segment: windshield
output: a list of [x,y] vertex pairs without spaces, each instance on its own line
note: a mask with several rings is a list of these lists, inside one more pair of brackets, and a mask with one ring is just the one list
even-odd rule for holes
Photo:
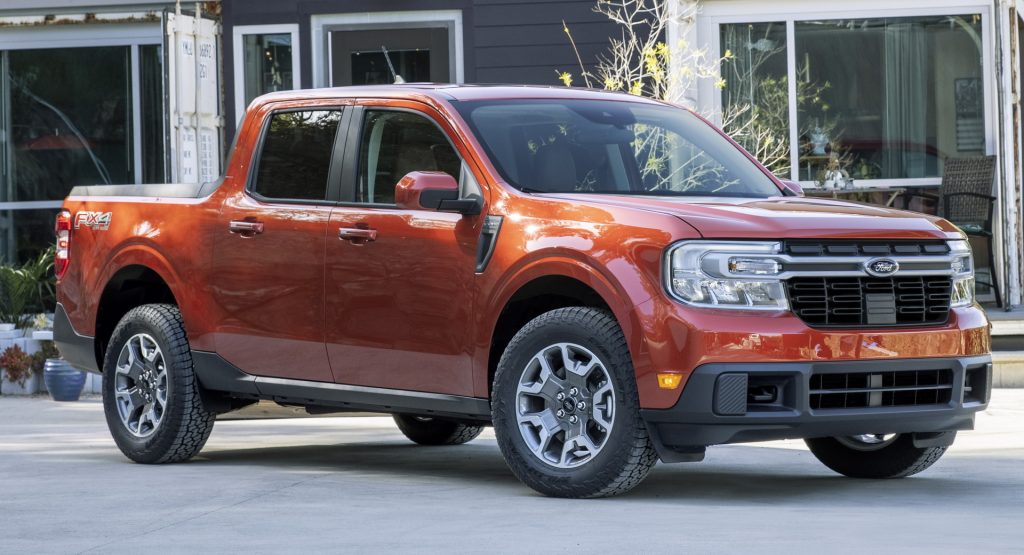
[[517,99],[513,100],[453,102],[486,150],[491,161],[509,184],[526,192],[638,194],[669,196],[715,196],[758,197],[779,196],[782,192],[761,169],[714,129],[686,110],[644,103],[600,100]]

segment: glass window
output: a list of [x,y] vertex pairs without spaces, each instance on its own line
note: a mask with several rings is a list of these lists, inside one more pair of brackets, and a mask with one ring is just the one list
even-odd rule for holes
[[944,158],[984,153],[984,87],[982,67],[981,18],[980,14],[876,19],[872,18],[795,22],[797,76],[802,92],[796,121],[800,132],[799,166],[801,180],[820,181],[826,169],[841,169],[856,179],[895,179],[939,177]]
[[255,34],[243,35],[242,41],[244,72],[244,101],[246,106],[258,96],[272,92],[293,89],[292,44],[292,36],[289,32],[277,34]]
[[[778,176],[787,179],[791,178],[791,166],[786,24],[781,22],[724,24],[720,28],[721,53],[723,57],[722,74],[725,85],[722,91],[723,127],[726,132]],[[799,95],[805,101],[807,95]]]
[[9,52],[10,128],[13,145],[14,194],[3,200],[18,201],[62,200],[74,185],[134,183],[131,131],[130,47],[97,47],[68,49],[22,50]]
[[275,199],[326,200],[328,179],[334,143],[341,114],[340,110],[282,111],[272,114],[264,138],[256,175],[252,190],[262,197]]
[[526,191],[571,193],[578,192],[693,196],[706,195],[767,197],[781,193],[767,175],[713,128],[685,110],[652,104],[615,101],[538,99],[526,100],[457,102],[456,106],[467,120],[498,170],[509,183]]
[[405,82],[430,82],[430,51],[426,49],[388,51],[387,58],[383,51],[360,51],[351,53],[352,85],[391,84],[395,82],[388,64],[389,58],[396,74],[402,77]]
[[407,112],[393,111],[368,111],[364,120],[361,137],[359,169],[356,196],[356,202],[394,204],[394,189],[399,180],[412,171],[443,171],[458,180],[460,176],[461,161],[445,135],[433,122],[423,116]]
[[141,91],[140,106],[142,157],[142,179],[144,183],[161,183],[165,181],[164,166],[165,159],[164,140],[163,64],[162,45],[144,45],[139,47]]

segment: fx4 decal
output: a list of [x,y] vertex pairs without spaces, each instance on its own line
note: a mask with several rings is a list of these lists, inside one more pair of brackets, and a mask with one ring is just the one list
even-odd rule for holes
[[109,229],[112,217],[112,212],[103,212],[81,211],[76,214],[74,226],[75,230],[83,226],[88,227],[96,231],[105,231]]

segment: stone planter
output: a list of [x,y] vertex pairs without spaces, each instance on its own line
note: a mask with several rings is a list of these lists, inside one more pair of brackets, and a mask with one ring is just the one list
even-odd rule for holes
[[87,373],[86,384],[85,383],[84,393],[89,394],[94,394],[98,395],[102,394],[102,381],[103,377],[101,374],[91,373]]
[[31,395],[39,393],[42,380],[38,375],[33,373],[23,384],[7,380],[6,376],[6,372],[2,372],[3,376],[0,380],[0,393],[7,395]]
[[[12,346],[16,345],[27,354],[31,355],[39,350],[39,341],[27,336],[24,329],[13,329],[14,324],[0,324],[0,353]],[[33,374],[22,384],[7,380],[5,371],[0,368],[0,394],[7,395],[33,395],[41,392],[43,381],[40,375]]]
[[44,376],[46,387],[51,397],[56,401],[77,401],[81,395],[86,379],[86,373],[76,369],[62,359],[47,359],[45,363]]

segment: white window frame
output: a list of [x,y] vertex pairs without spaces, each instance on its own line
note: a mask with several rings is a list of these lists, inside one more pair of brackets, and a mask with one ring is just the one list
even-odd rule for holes
[[451,24],[452,32],[450,39],[451,53],[456,83],[464,83],[463,17],[462,10],[434,10],[356,13],[344,14],[319,14],[311,16],[311,42],[313,87],[327,87],[331,81],[331,62],[330,33],[333,27],[365,27],[370,29],[385,27],[391,24],[421,24],[425,27],[431,24]]
[[[141,82],[139,46],[163,45],[162,26],[158,23],[65,25],[55,26],[32,26],[0,28],[0,51],[40,49],[58,49],[113,46],[130,46],[130,59],[132,102],[132,150],[135,184],[142,184]],[[54,209],[62,207],[63,201],[28,200],[0,202],[0,210]]]
[[234,95],[234,106],[236,122],[240,122],[244,116],[248,105],[245,103],[244,78],[245,65],[244,61],[243,36],[251,35],[290,34],[292,47],[292,90],[301,89],[301,74],[299,28],[299,24],[272,24],[270,25],[244,25],[234,26],[232,30]]
[[[787,64],[789,91],[789,108],[791,180],[799,180],[799,166],[795,163],[799,158],[796,95],[795,22],[811,20],[882,18],[976,14],[981,15],[982,61],[982,75],[984,87],[985,154],[995,154],[997,125],[996,103],[997,85],[994,70],[995,44],[990,0],[962,0],[946,3],[937,0],[859,0],[854,8],[844,2],[833,8],[822,8],[822,2],[814,0],[786,0],[769,3],[755,0],[705,2],[696,24],[697,44],[706,45],[710,59],[721,58],[720,29],[721,24],[779,22],[787,24]],[[706,113],[711,113],[719,123],[722,105],[721,94],[708,79],[698,85],[698,108]],[[855,185],[861,187],[935,187],[941,184],[941,177],[926,178],[857,180]],[[674,26],[670,31],[669,41],[676,41],[681,31]],[[814,186],[814,181],[803,181],[803,186]]]

